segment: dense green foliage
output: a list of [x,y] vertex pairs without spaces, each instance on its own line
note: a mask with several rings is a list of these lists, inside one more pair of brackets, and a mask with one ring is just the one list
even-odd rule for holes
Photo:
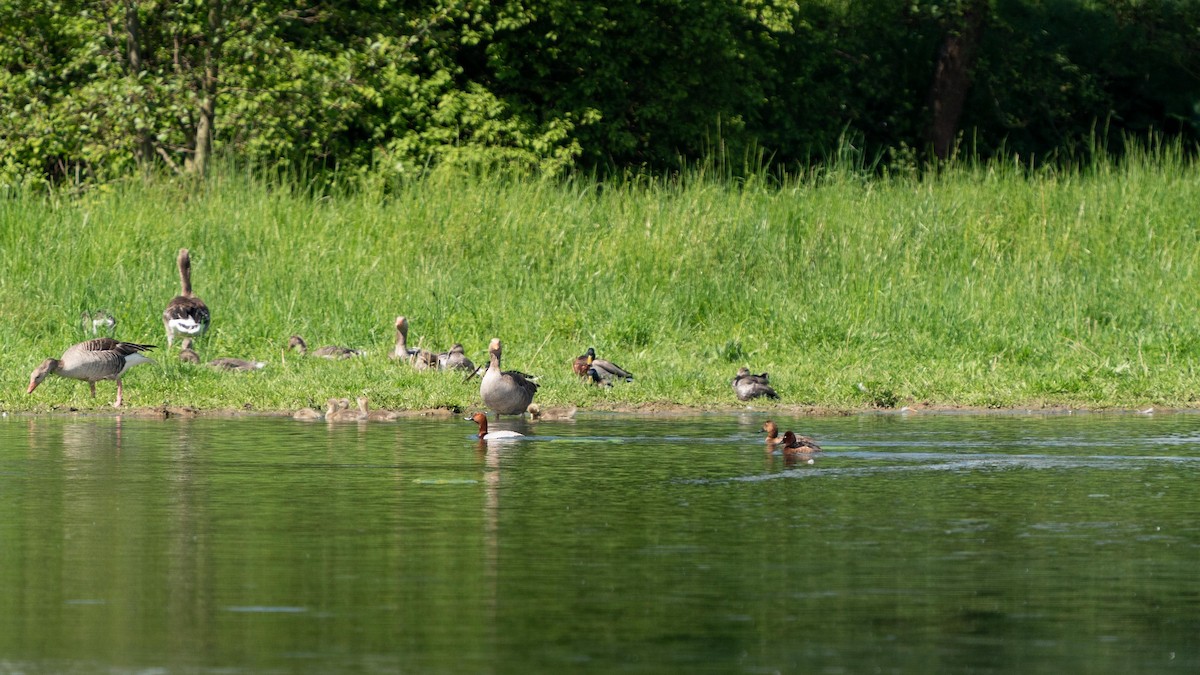
[[966,11],[986,12],[972,63],[972,84],[957,128],[973,155],[1016,154],[1027,160],[1082,159],[1097,149],[1120,152],[1122,140],[1155,132],[1193,142],[1200,128],[1200,3],[1171,0],[1089,0],[1085,2],[881,0],[726,0],[704,3],[634,0],[582,4],[571,0],[377,0],[367,3],[317,3],[306,0],[0,0],[0,181],[114,178],[142,166],[202,172],[206,148],[262,166],[333,167],[370,181],[408,176],[440,163],[519,167],[538,171],[664,169],[718,154],[737,167],[769,161],[789,169],[818,163],[848,142],[898,168],[924,162],[935,64],[946,38],[960,33]]
[[[1195,406],[1200,394],[1200,228],[1200,170],[1177,147],[1130,154],[1123,162],[1029,175],[1021,167],[999,163],[964,166],[929,178],[864,179],[864,171],[845,166],[773,184],[764,176],[737,183],[692,170],[675,179],[614,183],[465,178],[439,171],[380,195],[366,192],[315,194],[226,168],[200,184],[134,179],[72,196],[26,191],[0,203],[0,379],[0,409],[93,405],[83,385],[55,379],[27,398],[21,388],[35,364],[81,338],[79,313],[104,307],[117,315],[121,339],[164,344],[160,313],[179,287],[173,257],[182,245],[192,249],[196,290],[213,309],[214,328],[200,348],[202,357],[251,357],[271,362],[263,373],[226,374],[184,364],[159,351],[160,367],[142,366],[128,377],[130,404],[283,409],[362,391],[387,407],[478,406],[478,385],[439,373],[417,374],[387,359],[395,315],[407,314],[412,324],[411,342],[442,350],[457,340],[478,363],[491,337],[505,340],[505,366],[542,376],[541,402],[603,407],[624,404],[736,405],[728,384],[738,365],[769,371],[786,404],[849,407],[930,404],[994,405]],[[607,390],[582,387],[567,365],[588,346],[637,374],[636,383]],[[370,350],[366,360],[339,363],[278,357],[290,333],[301,333],[313,344],[341,344]]]

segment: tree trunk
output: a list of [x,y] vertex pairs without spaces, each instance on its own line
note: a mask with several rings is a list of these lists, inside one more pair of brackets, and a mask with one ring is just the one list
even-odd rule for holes
[[202,176],[206,173],[211,155],[215,128],[216,101],[218,86],[218,65],[223,38],[221,33],[222,9],[222,0],[208,0],[207,33],[202,52],[202,71],[199,84],[200,95],[199,116],[195,132],[194,154],[190,167],[193,173]]
[[[125,0],[124,5],[124,24],[126,39],[127,72],[130,78],[137,82],[143,69],[143,61],[141,51],[141,44],[142,38],[137,6],[135,0]],[[134,149],[135,159],[140,167],[147,168],[154,154],[154,149],[151,131],[147,126],[140,129],[134,129],[135,138]],[[151,119],[148,114],[145,119]]]
[[960,25],[951,29],[939,53],[930,94],[931,122],[927,137],[938,160],[945,160],[950,156],[971,82],[972,69],[988,8],[987,0],[974,0],[964,9]]

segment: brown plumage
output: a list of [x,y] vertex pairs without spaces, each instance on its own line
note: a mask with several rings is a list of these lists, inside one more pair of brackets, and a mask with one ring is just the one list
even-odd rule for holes
[[463,346],[459,343],[455,343],[449,351],[445,353],[437,355],[437,361],[439,370],[460,370],[472,372],[476,370],[476,366],[465,354]]
[[481,397],[485,405],[499,414],[511,414],[520,415],[526,411],[538,389],[539,385],[528,376],[518,371],[502,371],[500,366],[502,352],[501,341],[497,337],[489,343],[489,365],[481,381],[480,390]]
[[407,337],[409,328],[408,321],[405,316],[398,316],[394,323],[397,334],[395,348],[390,358],[405,360],[409,362],[415,369],[420,371],[437,368],[437,358],[430,350],[419,348],[410,350],[407,346]]
[[783,450],[784,454],[809,454],[822,451],[820,447],[814,439],[806,436],[798,436],[790,430],[784,433],[782,441],[779,447]]
[[265,368],[266,363],[235,358],[223,357],[208,362],[207,366],[225,370],[236,370],[245,371],[256,370]]
[[199,336],[207,331],[211,318],[207,305],[193,293],[191,282],[191,268],[189,249],[184,248],[179,251],[177,262],[181,284],[180,294],[171,300],[164,311],[162,316],[169,349],[176,334]]
[[[334,360],[350,358],[361,355],[362,351],[334,345],[328,345],[319,348],[311,352],[313,356]],[[308,352],[307,344],[301,336],[292,334],[289,338],[284,354],[288,351],[295,349],[302,355],[306,355]]]
[[181,349],[179,355],[180,360],[188,363],[199,364],[200,360],[197,352],[193,348],[193,342],[192,338],[185,338],[181,343]]
[[760,429],[767,434],[766,441],[767,445],[772,447],[783,441],[779,435],[776,423],[771,420],[766,420]]
[[31,374],[26,394],[31,394],[48,375],[53,374],[68,378],[87,381],[93,397],[95,397],[95,382],[110,379],[117,382],[117,397],[113,407],[120,407],[123,402],[122,376],[130,367],[151,361],[140,353],[156,348],[155,346],[123,342],[110,338],[97,338],[76,344],[68,348],[59,359],[47,358]]

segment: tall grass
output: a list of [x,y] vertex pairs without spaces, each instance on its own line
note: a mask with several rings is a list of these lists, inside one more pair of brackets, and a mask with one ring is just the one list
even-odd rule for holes
[[[103,186],[80,195],[17,193],[0,200],[0,406],[9,410],[98,405],[112,400],[110,384],[93,403],[84,385],[57,379],[27,397],[23,389],[33,365],[83,337],[77,321],[82,311],[106,307],[118,317],[121,339],[161,343],[157,366],[143,366],[126,376],[129,403],[285,409],[363,391],[384,407],[477,406],[479,386],[452,375],[414,373],[386,359],[397,313],[410,317],[410,341],[441,350],[458,340],[478,363],[493,336],[505,341],[505,366],[541,375],[543,402],[599,407],[664,402],[701,406],[736,404],[728,383],[738,365],[769,371],[785,405],[849,407],[927,404],[977,406],[1194,406],[1200,393],[1200,277],[1200,172],[1179,148],[1160,147],[1132,153],[1120,161],[1032,175],[1016,161],[966,164],[930,175],[869,178],[851,165],[794,177],[761,172],[739,182],[698,169],[661,179],[539,181],[435,173],[385,192],[318,190],[228,167],[202,184],[141,180]],[[195,290],[213,308],[213,330],[201,345],[202,358],[241,355],[271,362],[262,373],[232,374],[185,366],[166,353],[160,311],[178,289],[174,253],[184,245],[192,250]],[[590,346],[638,375],[635,384],[603,390],[582,387],[567,363]],[[279,359],[281,344],[293,332],[315,345],[336,343],[370,350],[361,362]]]

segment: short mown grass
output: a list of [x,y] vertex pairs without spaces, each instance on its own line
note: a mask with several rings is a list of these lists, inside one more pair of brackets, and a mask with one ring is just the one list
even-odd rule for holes
[[[31,397],[23,392],[33,366],[82,338],[80,312],[103,308],[117,316],[119,339],[159,344],[156,366],[141,366],[126,376],[128,405],[283,410],[364,392],[381,408],[478,407],[478,379],[465,385],[458,375],[413,372],[387,359],[396,314],[409,316],[412,342],[441,351],[457,340],[480,363],[490,337],[505,340],[505,366],[541,376],[540,402],[602,408],[626,404],[737,405],[728,384],[740,364],[772,375],[783,405],[849,408],[942,405],[972,406],[1194,407],[1200,397],[1200,222],[1200,170],[1179,151],[1166,148],[1080,169],[1035,173],[1002,162],[954,168],[926,177],[872,178],[836,168],[798,178],[763,176],[741,182],[690,171],[670,180],[548,181],[435,174],[379,194],[329,189],[322,194],[244,171],[225,169],[202,183],[136,179],[76,193],[9,193],[0,199],[0,376],[0,409],[18,411],[103,406],[113,399],[113,384],[101,383],[94,402],[83,383],[51,378]],[[192,250],[195,290],[213,309],[213,330],[200,344],[201,357],[235,356],[269,361],[267,370],[226,374],[180,363],[166,351],[160,313],[178,288],[174,254],[185,245]],[[636,383],[607,390],[583,387],[570,374],[569,361],[590,346],[635,373]],[[359,362],[279,357],[291,333],[301,333],[313,347],[333,343],[369,350]]]

